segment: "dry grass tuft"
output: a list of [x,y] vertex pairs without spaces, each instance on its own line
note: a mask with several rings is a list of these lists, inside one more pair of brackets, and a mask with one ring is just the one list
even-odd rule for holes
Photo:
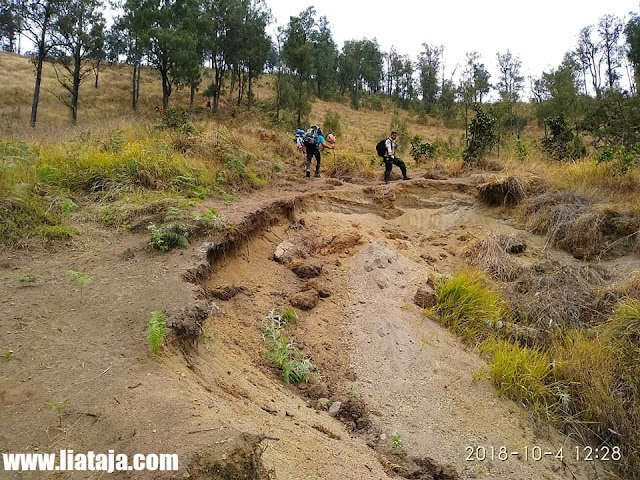
[[472,265],[479,267],[491,275],[496,279],[502,281],[514,281],[522,271],[522,267],[518,261],[511,257],[511,254],[515,254],[520,253],[525,250],[526,246],[524,242],[516,237],[508,235],[490,235],[482,239],[474,242],[465,250],[464,254],[469,260]]
[[552,330],[558,327],[580,326],[587,324],[600,323],[605,316],[596,307],[597,292],[606,283],[607,277],[605,270],[597,266],[579,266],[561,265],[556,262],[547,262],[534,265],[523,271],[508,296],[518,315],[524,322],[544,330]]
[[526,193],[525,184],[521,178],[514,176],[508,176],[506,177],[499,177],[482,184],[478,187],[479,195],[482,200],[490,205],[509,205],[511,206],[519,204],[525,199]]
[[553,190],[531,198],[524,202],[520,208],[519,215],[531,232],[546,235],[547,246],[557,246],[573,254],[576,258],[587,259],[618,253],[622,254],[637,248],[640,219],[619,211],[615,208],[594,206],[589,201],[570,192]]

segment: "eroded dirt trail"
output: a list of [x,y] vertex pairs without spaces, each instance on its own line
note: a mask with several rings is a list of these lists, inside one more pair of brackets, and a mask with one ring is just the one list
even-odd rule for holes
[[[575,443],[549,428],[536,428],[524,408],[498,395],[491,382],[487,363],[442,327],[426,317],[413,302],[414,293],[433,274],[451,273],[465,264],[459,256],[462,247],[471,239],[490,233],[524,234],[520,229],[477,203],[468,184],[452,182],[428,182],[391,187],[365,188],[363,192],[339,191],[320,194],[305,201],[291,219],[269,229],[236,255],[220,262],[208,285],[213,290],[225,285],[242,286],[243,292],[232,300],[220,302],[223,317],[215,321],[241,348],[254,352],[254,362],[269,370],[259,339],[261,324],[256,321],[272,309],[283,311],[297,293],[306,292],[307,279],[296,276],[289,268],[272,260],[273,252],[281,241],[292,241],[300,256],[322,265],[322,274],[315,280],[332,294],[307,311],[302,311],[292,334],[300,347],[310,354],[321,370],[327,387],[310,386],[301,391],[312,398],[327,397],[339,399],[357,395],[370,412],[369,434],[360,434],[378,447],[389,443],[394,432],[401,436],[407,455],[443,466],[452,466],[462,478],[539,479],[579,479],[604,478],[592,463],[573,461]],[[544,247],[543,239],[527,235],[530,251],[522,260],[539,255]],[[360,430],[361,423],[347,421],[347,427]],[[542,458],[532,459],[530,453],[538,448]],[[509,459],[498,460],[501,446]],[[487,451],[487,459],[477,459],[483,448]],[[562,447],[564,462],[555,457]],[[269,448],[278,452],[279,444]],[[529,458],[523,459],[526,446]]]

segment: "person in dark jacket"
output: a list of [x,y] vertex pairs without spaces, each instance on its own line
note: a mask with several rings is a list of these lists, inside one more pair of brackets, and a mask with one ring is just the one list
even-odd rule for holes
[[397,142],[398,134],[397,130],[392,130],[390,137],[386,140],[385,145],[387,152],[383,158],[385,166],[384,181],[388,184],[393,165],[399,166],[404,180],[409,180],[412,178],[407,176],[406,164],[403,161],[396,157]]
[[[305,136],[303,142],[306,149],[306,155],[307,159],[306,166],[306,177],[311,177],[311,166],[312,158],[316,157],[315,177],[320,177],[320,166],[321,160],[320,149],[323,148],[334,149],[334,144],[326,141],[321,129],[316,126],[312,126]],[[312,131],[315,135],[309,135]]]

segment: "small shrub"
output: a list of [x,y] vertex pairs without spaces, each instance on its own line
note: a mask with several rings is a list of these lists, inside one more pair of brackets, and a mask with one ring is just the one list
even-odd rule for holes
[[[400,117],[398,109],[394,109],[394,112],[390,124],[390,130],[397,130],[399,136],[397,141],[398,143],[398,150],[402,152],[406,151],[407,147],[410,145],[411,137],[406,119]],[[380,138],[386,137],[390,134],[387,132]]]
[[515,155],[518,160],[523,161],[527,160],[530,156],[528,147],[520,138],[516,138],[514,145],[515,151]]
[[317,377],[319,375],[315,366],[309,357],[304,357],[302,351],[295,347],[293,340],[288,338],[283,335],[283,331],[286,326],[286,322],[281,315],[271,311],[264,319],[265,328],[262,335],[263,342],[267,343],[269,347],[268,356],[283,373],[283,380],[286,384],[303,382],[308,383],[311,379],[311,373],[315,371]]
[[31,273],[27,273],[19,276],[18,279],[19,282],[21,287],[25,287],[32,286],[42,281],[43,276],[36,274]]
[[66,273],[67,277],[76,285],[80,286],[81,299],[83,294],[83,287],[92,283],[94,278],[91,275],[84,272],[72,270],[68,270]]
[[207,229],[211,229],[218,225],[222,226],[225,222],[225,218],[220,215],[215,209],[208,207],[204,212],[192,211],[191,214],[191,219],[199,226],[205,227]]
[[59,200],[59,205],[61,212],[63,216],[67,216],[72,212],[78,210],[78,205],[71,199],[67,197],[64,197]]
[[160,346],[163,342],[169,330],[166,326],[166,315],[161,311],[153,311],[148,322],[147,333],[147,340],[154,355],[157,355]]
[[466,148],[463,153],[463,159],[469,163],[474,163],[485,157],[498,142],[498,135],[496,129],[496,125],[497,121],[495,117],[484,112],[479,105],[474,105],[473,108],[476,113],[476,117],[472,121],[469,128],[470,134],[470,139]]
[[553,158],[557,160],[562,160],[566,159],[575,160],[586,156],[587,152],[583,142],[580,138],[567,123],[563,114],[549,118],[545,120],[550,132],[550,136],[546,135],[541,142],[543,149]]
[[291,306],[284,311],[281,315],[282,320],[288,325],[294,323],[298,322],[298,316],[294,309]]
[[422,142],[421,138],[417,135],[412,138],[410,143],[411,147],[410,154],[414,161],[418,164],[422,162],[427,160],[433,156],[435,149],[430,143],[426,142]]
[[119,153],[126,142],[122,130],[117,130],[110,133],[108,138],[101,143],[100,148],[104,152]]
[[608,164],[610,167],[613,175],[620,175],[626,173],[629,169],[640,167],[640,143],[629,150],[621,145],[609,145],[602,148],[596,160],[598,164],[603,163]]
[[160,118],[161,126],[165,128],[170,128],[178,130],[182,133],[187,133],[196,134],[197,130],[191,119],[189,112],[183,109],[168,108]]
[[64,412],[71,404],[70,400],[64,400],[66,401],[55,403],[56,402],[51,402],[47,403],[48,406],[58,414],[59,424],[59,428],[62,428],[62,416]]
[[323,131],[327,134],[331,133],[338,137],[341,133],[340,116],[337,112],[331,111],[327,111],[325,114],[323,124]]
[[402,450],[405,446],[403,441],[401,438],[400,434],[396,432],[395,431],[392,435],[391,440],[391,448],[396,449]]

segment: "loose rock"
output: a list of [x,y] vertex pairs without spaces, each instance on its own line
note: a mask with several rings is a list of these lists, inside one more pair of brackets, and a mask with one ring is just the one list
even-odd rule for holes
[[291,305],[302,310],[310,310],[314,308],[317,304],[319,299],[318,294],[315,290],[310,290],[301,292],[295,294],[290,297],[290,301]]
[[289,266],[294,273],[299,277],[305,279],[314,278],[322,274],[322,263],[316,260],[311,260],[305,261],[298,259],[291,262]]

